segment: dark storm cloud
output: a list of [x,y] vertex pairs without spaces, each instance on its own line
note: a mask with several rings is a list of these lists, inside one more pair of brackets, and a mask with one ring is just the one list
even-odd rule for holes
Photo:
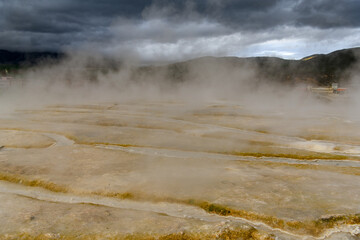
[[[161,16],[173,21],[206,19],[218,22],[235,30],[248,29],[254,30],[271,27],[281,22],[279,20],[279,15],[281,15],[283,20],[287,16],[286,12],[282,10],[283,3],[279,0],[200,0],[196,1],[155,1],[151,6],[144,9],[143,16],[153,18]],[[273,15],[273,11],[279,11],[278,13]]]
[[[326,28],[360,26],[360,1],[356,0],[345,0],[341,1],[331,0],[200,0],[196,1],[154,1],[150,8],[156,8],[155,14],[167,12],[161,10],[168,9],[166,17],[172,19],[176,19],[196,16],[215,20],[225,25],[230,26],[236,30],[246,29],[253,30],[266,29],[281,25],[297,25]],[[151,17],[157,17],[153,13]]]
[[[24,49],[33,49],[37,50],[46,49],[58,49],[66,45],[79,41],[90,41],[97,40],[101,37],[106,37],[107,28],[110,26],[114,18],[121,17],[132,19],[139,19],[144,8],[152,2],[144,0],[121,1],[111,0],[103,1],[89,0],[85,1],[77,0],[34,0],[30,1],[20,0],[14,0],[10,1],[4,0],[0,0],[0,35],[2,39],[0,46],[5,48]],[[33,40],[28,39],[33,37]],[[34,42],[39,44],[33,44]]]
[[35,0],[31,1],[19,0],[11,0],[13,1],[2,0],[1,7],[2,29],[9,30],[23,31],[40,32],[47,32],[60,33],[85,30],[89,27],[91,28],[104,27],[108,26],[114,17],[120,16],[130,18],[139,18],[143,9],[149,1],[110,1],[112,0],[103,1],[87,0],[89,1],[69,0]]
[[335,0],[320,0],[316,1],[310,0],[304,0],[297,4],[294,8],[295,15],[297,16],[296,23],[299,25],[313,26],[323,28],[346,27],[360,27],[360,17],[359,13],[360,9],[360,1],[356,0],[337,1]]
[[[231,0],[224,0],[218,9],[213,7],[208,10],[208,13],[213,17],[217,19],[224,24],[228,25],[235,29],[242,29],[255,30],[267,28],[272,27],[281,22],[286,16],[286,12],[282,9],[283,5],[280,0],[267,0],[263,1],[259,0],[245,0],[241,1]],[[277,14],[273,14],[275,10],[278,11]]]
[[[199,0],[176,0],[172,1],[158,0],[86,0],[0,0],[0,48],[19,50],[57,50],[67,47],[77,47],[88,44],[96,44],[108,49],[125,49],[137,48],[148,49],[154,47],[164,50],[172,50],[187,47],[191,53],[195,45],[203,49],[216,49],[209,53],[227,54],[239,44],[238,48],[296,36],[300,39],[299,33],[303,32],[307,34],[309,39],[317,39],[328,33],[316,30],[350,29],[345,34],[349,34],[352,28],[360,28],[360,0],[345,0],[341,1],[329,0]],[[218,44],[225,48],[224,42],[233,45],[226,49],[217,49]],[[297,28],[307,29],[299,32]]]

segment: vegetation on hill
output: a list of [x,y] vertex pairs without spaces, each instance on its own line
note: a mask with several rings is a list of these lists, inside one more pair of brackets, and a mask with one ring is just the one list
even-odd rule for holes
[[167,78],[179,82],[185,81],[194,77],[194,70],[199,72],[198,75],[200,75],[206,71],[213,71],[214,75],[222,71],[226,73],[239,69],[251,69],[255,71],[257,79],[265,81],[277,82],[285,84],[290,84],[302,83],[323,86],[328,86],[337,81],[341,85],[346,85],[351,77],[350,72],[355,67],[360,55],[360,48],[354,48],[336,51],[328,54],[322,54],[314,55],[298,60],[289,60],[273,57],[254,57],[248,58],[226,57],[205,57],[158,67],[147,66],[138,68],[134,73],[134,79],[161,73]]
[[[189,80],[194,77],[194,71],[197,77],[209,69],[216,70],[234,71],[246,68],[255,70],[257,79],[268,81],[273,81],[286,84],[304,83],[313,85],[328,86],[337,81],[341,85],[346,85],[351,76],[350,71],[356,64],[360,55],[360,48],[352,48],[340,50],[327,54],[317,54],[306,57],[300,60],[289,60],[273,57],[254,57],[248,58],[226,57],[204,57],[182,62],[175,63],[161,66],[147,66],[137,67],[132,69],[132,79],[142,79],[156,76],[160,76],[168,80],[176,82],[181,82]],[[16,73],[18,70],[35,66],[40,63],[51,61],[56,62],[66,56],[62,53],[46,52],[12,52],[4,50],[0,50],[0,74],[4,74],[5,70],[11,73]],[[101,58],[106,61],[96,62],[91,61],[91,67],[87,66],[83,66],[91,73],[91,81],[96,81],[96,72],[118,71],[121,67],[121,63],[109,59]]]
[[0,75],[4,74],[7,72],[11,73],[15,73],[22,69],[31,67],[36,65],[42,62],[55,61],[60,59],[65,55],[61,53],[51,52],[17,52],[4,50],[0,50]]

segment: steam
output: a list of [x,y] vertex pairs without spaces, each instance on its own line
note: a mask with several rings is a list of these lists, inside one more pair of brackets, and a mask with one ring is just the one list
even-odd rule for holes
[[37,67],[20,72],[15,78],[16,80],[12,87],[0,95],[2,112],[14,110],[19,107],[24,108],[36,105],[45,105],[61,103],[69,104],[135,101],[175,101],[187,103],[191,106],[212,102],[236,102],[250,112],[262,114],[279,114],[289,118],[303,116],[315,118],[322,114],[348,116],[350,121],[358,119],[358,110],[360,105],[358,81],[359,75],[359,66],[354,66],[348,74],[350,78],[348,95],[328,101],[320,99],[306,91],[306,84],[289,82],[279,82],[268,79],[261,73],[256,65],[248,61],[239,64],[234,58],[222,58],[206,57],[173,64],[157,65],[143,65],[141,60],[135,55],[112,57],[100,53],[90,45],[86,47],[81,50],[68,49],[67,56],[60,62],[44,62]]

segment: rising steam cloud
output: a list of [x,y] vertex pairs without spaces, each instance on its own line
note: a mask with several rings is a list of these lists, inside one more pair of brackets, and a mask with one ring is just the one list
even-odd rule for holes
[[[124,101],[132,99],[153,100],[170,99],[189,102],[218,101],[218,100],[237,101],[251,109],[287,111],[293,113],[305,111],[316,111],[327,108],[337,108],[340,103],[336,101],[329,103],[322,101],[307,93],[305,84],[283,84],[260,76],[259,69],[250,63],[235,65],[231,58],[224,63],[217,58],[208,57],[194,60],[179,64],[151,66],[139,66],[139,62],[131,58],[127,61],[123,59],[110,59],[94,52],[80,52],[69,54],[60,63],[44,63],[37,67],[22,72],[16,77],[18,81],[11,89],[3,94],[2,101],[11,104],[17,103],[21,105],[66,102],[71,103],[78,102],[95,102]],[[350,91],[347,102],[357,107],[358,103],[356,85]],[[351,78],[353,83],[357,82],[358,76],[358,68],[356,65],[351,72]]]

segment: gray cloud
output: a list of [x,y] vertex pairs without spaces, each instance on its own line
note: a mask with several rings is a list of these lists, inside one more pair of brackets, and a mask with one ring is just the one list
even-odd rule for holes
[[[307,46],[313,49],[318,41],[326,41],[322,37],[333,37],[328,40],[328,50],[339,45],[335,42],[336,37],[329,33],[336,31],[342,33],[344,38],[351,39],[339,47],[349,47],[355,44],[360,24],[360,2],[356,0],[345,0],[340,2],[333,0],[321,0],[317,1],[305,0],[192,0],[185,1],[181,0],[170,1],[160,0],[106,0],[102,1],[92,0],[85,1],[77,0],[0,0],[0,48],[16,50],[58,50],[71,47],[76,48],[87,45],[97,46],[105,51],[119,54],[132,53],[139,55],[146,53],[149,59],[153,53],[153,59],[160,55],[165,59],[187,58],[200,55],[254,55],[264,53],[284,54],[290,57],[300,57],[299,52],[292,52],[287,48],[296,47],[291,51],[299,51]],[[284,49],[272,47],[269,42],[284,43]],[[160,53],[156,51],[166,51]]]
[[318,27],[323,28],[348,27],[360,27],[360,17],[359,13],[360,7],[360,2],[356,0],[337,1],[333,0],[322,0],[316,1],[308,0],[304,0],[296,4],[294,8],[294,12],[296,16],[296,24],[301,25]]

